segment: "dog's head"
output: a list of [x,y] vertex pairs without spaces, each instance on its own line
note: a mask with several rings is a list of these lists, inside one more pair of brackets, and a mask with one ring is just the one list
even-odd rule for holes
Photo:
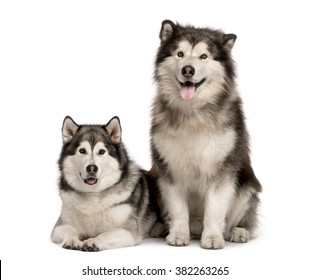
[[160,35],[161,44],[156,59],[155,79],[159,82],[160,86],[166,87],[166,89],[159,92],[171,95],[172,91],[176,92],[174,98],[180,100],[180,96],[185,101],[191,100],[195,97],[212,100],[213,94],[223,89],[225,83],[229,82],[233,83],[234,75],[233,61],[231,57],[231,51],[237,36],[233,34],[225,34],[218,30],[214,30],[207,28],[197,28],[190,26],[182,26],[165,19],[162,24]]
[[121,143],[121,127],[118,117],[114,117],[105,125],[79,125],[75,123],[71,117],[67,116],[64,120],[62,129],[63,147],[59,163],[60,168],[62,175],[63,183],[72,188],[80,192],[98,192],[108,188],[117,183],[121,176],[121,171],[126,155],[120,158],[121,154],[125,151],[120,152],[120,149],[124,150]]

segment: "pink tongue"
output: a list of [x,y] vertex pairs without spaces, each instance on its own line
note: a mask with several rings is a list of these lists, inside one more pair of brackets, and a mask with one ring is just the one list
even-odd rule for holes
[[97,179],[93,178],[88,178],[85,180],[85,184],[86,182],[87,184],[92,185],[97,183]]
[[195,95],[195,86],[182,86],[180,92],[181,97],[185,100],[187,101],[188,100],[192,99]]

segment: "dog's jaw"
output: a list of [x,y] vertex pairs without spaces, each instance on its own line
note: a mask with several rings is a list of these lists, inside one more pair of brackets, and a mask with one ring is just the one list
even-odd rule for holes
[[191,99],[196,95],[196,90],[197,92],[198,87],[204,83],[206,79],[204,77],[200,82],[196,83],[190,82],[192,81],[181,82],[179,81],[181,86],[180,93],[181,97],[186,101],[190,100]]

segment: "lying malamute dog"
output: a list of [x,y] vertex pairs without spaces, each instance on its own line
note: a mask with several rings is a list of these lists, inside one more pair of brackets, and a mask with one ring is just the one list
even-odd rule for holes
[[52,232],[52,241],[61,244],[64,248],[88,251],[95,251],[113,248],[136,245],[140,242],[142,238],[148,235],[156,220],[156,208],[155,195],[150,195],[151,191],[148,184],[149,176],[127,157],[127,153],[121,141],[121,129],[119,120],[116,116],[110,120],[107,125],[78,125],[69,117],[65,117],[62,130],[63,140],[63,146],[59,162],[59,167],[61,174],[59,185],[62,202],[61,214]]
[[155,62],[155,79],[157,86],[157,94],[153,104],[151,134],[151,139],[153,166],[152,173],[157,176],[163,204],[169,226],[168,244],[178,246],[188,245],[191,236],[200,236],[202,248],[215,249],[223,248],[226,240],[237,242],[247,242],[252,235],[257,223],[257,209],[259,202],[258,194],[261,190],[261,186],[254,173],[250,162],[248,137],[242,107],[242,102],[236,89],[234,63],[231,56],[231,51],[237,36],[206,28],[196,28],[192,26],[184,26],[165,20],[162,24],[160,35],[161,42]]

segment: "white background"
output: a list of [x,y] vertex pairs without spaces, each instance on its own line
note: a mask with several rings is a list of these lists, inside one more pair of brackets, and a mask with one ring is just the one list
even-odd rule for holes
[[[296,279],[309,279],[309,163],[310,123],[309,106],[310,24],[307,1],[177,1],[158,0],[154,1],[0,1],[0,118],[1,126],[0,145],[1,153],[0,186],[0,255],[3,279],[117,279],[121,277],[85,277],[81,272],[85,267],[133,268],[139,265],[143,268],[165,268],[172,271],[167,277],[151,277],[157,279],[186,279],[173,273],[176,266],[229,266],[230,274],[225,279]],[[140,246],[92,253],[65,250],[50,242],[50,234],[60,212],[60,200],[57,187],[57,161],[61,146],[61,129],[63,118],[69,114],[77,123],[105,123],[116,114],[120,117],[123,129],[123,139],[133,159],[146,169],[150,168],[149,137],[150,105],[155,92],[152,78],[154,57],[158,46],[161,23],[164,19],[223,29],[226,33],[235,33],[238,37],[232,53],[238,65],[238,85],[243,98],[249,131],[251,135],[253,167],[263,186],[261,214],[261,231],[259,237],[246,244],[227,244],[223,250],[213,251],[200,249],[198,242],[192,242],[188,247],[178,248],[167,246],[163,240],[144,240]],[[191,276],[194,280],[207,277]]]

